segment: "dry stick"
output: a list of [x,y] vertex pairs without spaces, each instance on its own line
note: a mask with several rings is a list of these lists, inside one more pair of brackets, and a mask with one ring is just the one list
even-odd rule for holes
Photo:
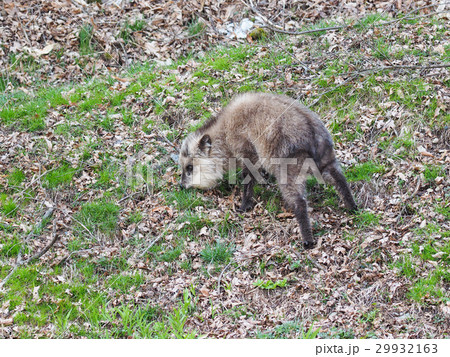
[[132,193],[122,198],[118,201],[117,200],[117,204],[119,204],[124,201],[128,199],[133,197],[134,196],[139,194],[143,194],[143,192],[139,191]]
[[91,233],[91,231],[82,223],[78,220],[72,216],[72,219],[76,222],[82,226],[82,228],[86,230],[91,237],[95,240],[97,240],[97,237]]
[[31,41],[30,41],[26,32],[23,26],[22,25],[21,21],[18,16],[16,12],[16,16],[19,24],[23,32],[25,38],[29,45],[31,46]]
[[60,266],[62,265],[69,260],[72,255],[78,254],[94,250],[91,248],[87,249],[84,249],[72,252],[64,257],[57,265]]
[[58,239],[60,237],[55,233],[56,229],[56,221],[54,221],[53,224],[53,238],[51,242],[39,252],[35,254],[31,257],[26,260],[21,264],[25,265],[28,264],[30,262],[40,258],[42,256],[53,246]]
[[229,262],[221,272],[220,276],[219,274],[217,289],[217,292],[220,293],[220,286],[222,277],[224,273],[228,268],[231,264],[231,262]]
[[[178,147],[174,144],[169,141],[159,130],[160,129],[156,129],[157,133],[159,136],[160,137],[167,143],[171,146],[178,151]],[[153,98],[154,100],[156,99],[154,98]]]
[[30,232],[27,236],[25,240],[25,242],[29,240],[34,233],[35,229],[38,228],[42,228],[43,225],[45,221],[46,220],[51,217],[54,211],[54,207],[50,207],[46,212],[42,218],[38,226]]
[[296,32],[298,31],[291,31],[279,29],[275,27],[266,25],[262,28],[267,28],[275,32],[291,35],[300,35],[314,33],[324,31],[329,31],[352,27],[354,25],[346,25],[327,27],[318,29],[314,29],[302,31]]
[[[300,35],[320,32],[323,31],[327,31],[338,30],[346,28],[353,28],[355,24],[334,26],[317,29],[314,29],[302,31],[288,31],[283,29],[279,26],[275,25],[269,21],[265,17],[261,15],[259,11],[246,4],[252,10],[258,14],[265,22],[270,25],[262,26],[276,32],[291,35]],[[373,26],[383,26],[395,23],[404,20],[412,20],[418,18],[436,15],[434,14],[445,13],[449,11],[437,11],[430,14],[420,15],[416,17],[408,17],[410,14],[421,10],[427,8],[438,6],[439,5],[434,4],[415,9],[407,13],[404,17],[390,21],[384,22],[377,24],[373,24]],[[446,2],[443,4],[450,4],[450,2]]]
[[320,95],[314,102],[307,106],[312,107],[320,101],[323,96],[329,93],[346,84],[352,80],[356,78],[363,73],[368,72],[376,72],[386,70],[410,69],[420,69],[422,70],[427,69],[442,68],[446,68],[450,67],[450,62],[445,64],[427,65],[423,66],[419,65],[401,65],[383,66],[370,68],[346,73],[342,74],[342,76],[350,75],[350,77],[346,80],[333,88],[322,93]]
[[244,5],[248,7],[260,17],[264,22],[269,24],[275,28],[282,30],[282,29],[280,26],[276,25],[261,13],[253,4],[252,0],[248,0],[250,1],[250,5],[245,2],[246,1],[241,0],[241,1]]
[[[21,266],[27,264],[27,263],[32,260],[28,259],[22,262],[22,248],[20,248],[16,262],[16,263],[12,270],[0,283],[0,289],[4,288],[3,287],[14,273],[20,265]],[[47,219],[52,215],[54,211],[54,210],[53,206],[46,211],[39,224],[33,229],[30,232],[25,239],[24,242],[27,242],[31,237],[34,233],[34,231],[38,228],[42,228],[43,225],[46,219]],[[45,251],[38,257],[42,256],[51,246],[48,249],[44,248]],[[51,245],[55,243],[52,241]],[[31,257],[34,258],[35,256]]]
[[320,95],[313,103],[309,104],[308,103],[308,107],[312,107],[318,103],[322,98],[325,94],[332,92],[338,88],[345,85],[349,82],[357,77],[357,75],[352,75],[354,76],[351,76],[346,80],[333,88],[322,93]]
[[428,69],[441,68],[445,68],[450,67],[450,63],[441,63],[443,64],[427,65],[401,65],[383,66],[370,68],[348,73],[349,74],[354,73],[373,72],[386,70],[395,69]]
[[43,173],[41,174],[37,177],[33,179],[30,183],[25,186],[23,190],[18,193],[18,194],[22,194],[24,192],[36,182],[38,181],[44,176],[50,172],[51,172],[61,167],[60,165],[57,166],[47,170]]
[[154,239],[149,245],[139,256],[142,257],[155,243],[161,239],[162,235],[160,235]]

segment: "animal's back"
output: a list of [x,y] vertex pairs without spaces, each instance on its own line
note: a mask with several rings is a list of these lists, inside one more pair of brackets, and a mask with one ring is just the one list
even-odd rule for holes
[[221,114],[223,122],[223,134],[230,150],[236,157],[244,157],[252,150],[256,151],[258,158],[284,158],[294,156],[299,152],[307,152],[316,160],[320,161],[322,156],[332,153],[332,140],[327,130],[319,118],[312,112],[293,99],[285,96],[262,93],[248,93],[238,97],[231,102]]

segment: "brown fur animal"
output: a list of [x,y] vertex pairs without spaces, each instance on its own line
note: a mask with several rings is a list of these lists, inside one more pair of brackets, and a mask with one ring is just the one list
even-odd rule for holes
[[244,190],[240,210],[247,210],[253,206],[253,189],[255,182],[261,180],[261,169],[275,176],[284,199],[289,207],[293,210],[301,229],[304,246],[308,248],[315,245],[307,210],[307,202],[305,198],[305,185],[308,168],[316,174],[320,173],[325,181],[334,185],[342,197],[347,208],[355,212],[357,208],[346,180],[336,159],[331,136],[317,115],[291,98],[279,95],[258,93],[247,93],[237,97],[216,116],[186,138],[182,145],[178,161],[182,170],[181,186],[186,188],[193,187],[207,189],[215,186],[235,161],[242,170]]

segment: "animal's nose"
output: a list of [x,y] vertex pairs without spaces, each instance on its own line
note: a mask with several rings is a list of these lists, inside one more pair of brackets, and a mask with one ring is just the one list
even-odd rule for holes
[[183,189],[185,188],[184,184],[181,182],[179,182],[179,187]]

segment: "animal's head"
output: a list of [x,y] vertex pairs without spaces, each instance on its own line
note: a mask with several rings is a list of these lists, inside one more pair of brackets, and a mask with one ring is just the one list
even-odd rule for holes
[[223,160],[218,153],[211,138],[208,134],[202,134],[198,132],[194,132],[187,137],[182,144],[179,159],[179,163],[182,173],[181,182],[181,186],[185,188],[196,187],[194,188],[206,189],[214,187],[223,176]]

